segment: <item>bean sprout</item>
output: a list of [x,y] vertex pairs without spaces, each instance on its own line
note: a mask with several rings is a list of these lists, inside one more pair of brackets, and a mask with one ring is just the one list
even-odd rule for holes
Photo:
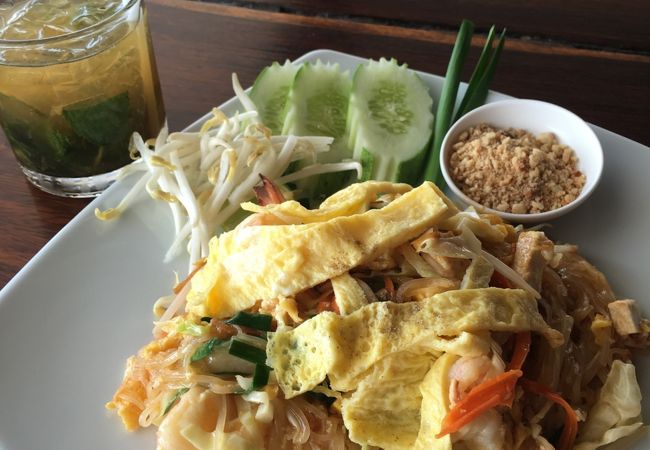
[[[133,135],[131,153],[140,158],[123,169],[120,178],[137,174],[140,178],[117,206],[103,211],[98,209],[94,212],[99,219],[108,220],[115,218],[135,203],[139,193],[144,190],[152,199],[166,201],[170,207],[174,224],[175,236],[165,256],[165,262],[175,258],[185,249],[189,255],[188,274],[197,261],[208,256],[210,237],[224,230],[228,221],[240,210],[239,205],[254,198],[253,188],[258,182],[261,173],[277,184],[283,184],[326,173],[355,170],[361,176],[361,164],[355,161],[324,164],[316,162],[317,154],[329,151],[333,138],[321,136],[271,136],[271,131],[261,123],[254,104],[240,85],[237,76],[233,74],[233,88],[245,112],[238,112],[229,117],[217,109],[213,109],[211,118],[206,121],[199,132],[178,132],[170,134],[166,125],[155,140],[145,141],[137,133]],[[301,160],[301,169],[287,174],[290,164]]]

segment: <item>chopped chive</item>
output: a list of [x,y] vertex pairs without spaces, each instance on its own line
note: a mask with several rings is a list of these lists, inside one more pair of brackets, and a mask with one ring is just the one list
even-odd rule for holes
[[259,348],[249,344],[237,339],[232,339],[229,347],[228,352],[232,355],[253,363],[258,364],[265,364],[266,360],[266,352]]
[[249,313],[241,311],[225,322],[229,324],[243,326],[263,331],[271,331],[272,325],[272,316],[264,314],[253,313]]
[[261,388],[267,385],[269,379],[270,369],[264,364],[256,364],[254,373],[252,381],[251,390],[256,390]]
[[194,353],[191,358],[191,361],[194,362],[201,360],[208,356],[213,352],[214,348],[219,346],[228,341],[226,341],[215,338],[211,338],[199,347]]
[[183,387],[176,390],[175,394],[174,394],[165,407],[162,414],[163,416],[167,414],[172,407],[182,395],[186,393],[191,388],[187,387]]
[[439,170],[439,153],[443,139],[451,123],[460,79],[460,75],[470,46],[474,27],[472,22],[468,20],[463,20],[461,24],[448,66],[434,122],[434,130],[433,141],[426,169],[424,175],[424,180],[434,180],[436,184],[441,185]]

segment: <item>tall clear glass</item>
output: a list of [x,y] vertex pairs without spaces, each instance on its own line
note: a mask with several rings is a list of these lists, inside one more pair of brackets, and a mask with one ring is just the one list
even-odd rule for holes
[[144,4],[139,0],[87,0],[33,0],[9,1],[1,0],[0,5],[0,125],[27,179],[42,190],[58,195],[72,197],[97,196],[115,180],[119,168],[130,162],[129,141],[132,133],[137,132],[146,138],[156,136],[164,122],[164,109]]

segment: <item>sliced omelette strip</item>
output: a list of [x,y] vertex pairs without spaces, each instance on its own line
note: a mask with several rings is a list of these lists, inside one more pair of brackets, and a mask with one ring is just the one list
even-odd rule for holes
[[449,410],[449,372],[451,367],[459,357],[446,353],[435,362],[420,384],[421,402],[421,420],[418,435],[413,447],[416,450],[452,450],[451,434],[448,434],[440,438],[435,437],[440,431],[442,422]]
[[355,267],[373,260],[383,253],[413,239],[457,211],[447,206],[448,201],[431,182],[426,183],[405,193],[381,209],[373,209],[361,214],[336,217],[327,221],[300,225],[276,225],[243,227],[221,235],[210,242],[210,253],[207,264],[192,278],[192,287],[188,297],[188,310],[198,315],[224,318],[251,307],[259,300],[270,300],[282,297],[290,297],[303,290],[345,273]]
[[355,311],[368,304],[365,293],[358,283],[350,274],[346,272],[340,276],[332,278],[331,281],[337,305],[341,314],[346,315],[350,314]]
[[400,195],[410,191],[412,187],[406,184],[377,181],[370,181],[362,183],[354,184],[347,188],[335,193],[323,201],[318,209],[312,210],[306,208],[296,201],[286,201],[282,203],[263,206],[248,202],[241,204],[242,209],[255,213],[265,213],[273,215],[289,224],[324,222],[338,217],[364,213],[370,208],[370,204],[377,200],[378,196],[385,194]]
[[358,388],[350,395],[342,399],[342,416],[351,440],[361,445],[377,446],[386,450],[411,450],[417,439],[421,421],[420,414],[422,396],[420,392],[420,383],[429,370],[434,360],[431,355],[401,352],[389,356],[379,361],[359,384]]
[[504,331],[514,332],[533,331],[544,335],[554,347],[562,342],[562,335],[548,326],[538,312],[536,300],[523,290],[487,288],[483,289],[448,291],[420,301],[407,303],[380,302],[367,305],[347,316],[340,316],[333,313],[322,313],[293,329],[277,331],[268,341],[267,355],[274,369],[279,384],[287,398],[309,391],[328,377],[332,388],[344,392],[353,390],[371,367],[381,359],[391,354],[415,348],[436,356],[444,352],[460,355],[459,349],[468,348],[460,339],[463,332]]

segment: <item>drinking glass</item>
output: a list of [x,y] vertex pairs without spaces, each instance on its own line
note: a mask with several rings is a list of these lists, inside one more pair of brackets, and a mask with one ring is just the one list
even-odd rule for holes
[[144,4],[139,0],[36,0],[4,1],[0,2],[0,124],[22,170],[30,182],[48,193],[70,197],[89,197],[98,195],[114,181],[120,168],[130,162],[129,143],[133,132],[139,132],[145,139],[156,136],[164,122],[164,109]]

